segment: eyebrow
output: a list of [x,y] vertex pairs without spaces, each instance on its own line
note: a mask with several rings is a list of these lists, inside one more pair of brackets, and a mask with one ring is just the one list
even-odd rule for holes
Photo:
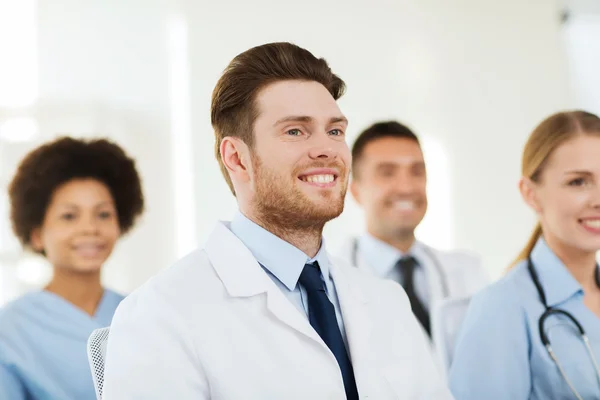
[[[66,208],[77,209],[79,208],[79,206],[73,203],[63,203],[59,204],[59,205]],[[113,203],[109,201],[104,201],[100,203],[99,203],[94,206],[94,208],[100,208],[100,207],[113,205]]]
[[[287,116],[277,121],[274,125],[275,126],[279,125],[283,123],[292,122],[298,122],[309,123],[314,121],[314,118],[309,116]],[[343,116],[334,117],[330,118],[328,122],[329,124],[338,123],[342,122],[347,124],[348,122],[347,118]]]
[[582,170],[571,170],[573,171],[568,171],[564,173],[567,175],[592,175],[594,174],[590,171]]
[[[380,168],[399,167],[406,164],[401,163],[393,161],[381,161],[376,163],[376,168]],[[421,160],[414,160],[409,163],[409,166],[413,167],[417,166],[419,167],[423,167],[425,166],[425,162]]]
[[381,168],[395,168],[399,166],[397,163],[391,162],[380,162],[376,164],[376,168],[380,169]]

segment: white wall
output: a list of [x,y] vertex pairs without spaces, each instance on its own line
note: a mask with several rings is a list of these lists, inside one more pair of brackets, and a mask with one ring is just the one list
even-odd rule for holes
[[[188,3],[192,68],[193,119],[198,163],[199,231],[203,237],[210,231],[215,216],[228,219],[235,204],[222,179],[213,157],[213,137],[209,122],[210,92],[221,71],[232,57],[249,47],[268,41],[292,41],[327,59],[335,70],[348,84],[348,93],[339,103],[350,120],[350,134],[355,135],[368,124],[380,118],[399,118],[438,144],[446,152],[451,190],[449,198],[432,198],[430,211],[434,216],[450,200],[452,214],[449,240],[434,236],[438,221],[428,217],[421,236],[441,245],[449,244],[481,252],[488,270],[495,276],[512,260],[533,227],[533,220],[517,193],[521,150],[528,133],[543,117],[569,104],[564,54],[561,47],[558,5],[546,0],[466,1],[398,1],[344,2],[344,7],[336,0],[322,0],[317,9],[308,4],[292,9],[284,3],[266,0],[240,3],[229,0],[213,4],[209,9],[198,3]],[[328,243],[335,248],[351,233],[360,231],[363,225],[361,212],[350,199],[344,214],[326,229]]]
[[598,2],[598,13],[575,13],[570,16],[564,27],[564,39],[569,61],[568,66],[573,96],[575,100],[573,106],[582,108],[600,115],[600,20],[600,2]]

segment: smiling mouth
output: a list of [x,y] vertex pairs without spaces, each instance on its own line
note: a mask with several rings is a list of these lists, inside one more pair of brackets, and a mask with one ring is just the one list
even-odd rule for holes
[[299,177],[299,179],[303,181],[303,182],[319,184],[326,184],[334,182],[337,178],[337,176],[333,174],[321,174],[317,175],[308,175]]
[[414,201],[410,200],[398,200],[391,203],[391,207],[393,210],[406,212],[413,211],[417,208],[416,204]]
[[585,226],[596,230],[600,230],[600,220],[596,219],[594,220],[581,220],[579,221],[581,224]]
[[103,245],[89,245],[85,244],[87,245],[78,245],[73,247],[73,250],[80,255],[84,257],[95,257],[103,253],[105,246]]

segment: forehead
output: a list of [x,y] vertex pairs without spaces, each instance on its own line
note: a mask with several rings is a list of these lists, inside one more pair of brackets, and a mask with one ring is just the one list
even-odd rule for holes
[[409,165],[416,163],[424,163],[423,154],[419,144],[414,139],[404,138],[384,137],[375,140],[367,144],[364,149],[362,157],[367,163],[374,164],[383,163],[381,162]]
[[596,136],[586,135],[580,135],[566,142],[559,146],[552,154],[548,162],[548,169],[565,171],[570,170],[589,171],[595,173],[600,174],[600,135]]
[[63,184],[57,188],[53,194],[53,203],[62,203],[66,202],[70,203],[89,202],[95,202],[112,200],[111,194],[107,186],[102,182],[92,179],[73,179]]
[[327,90],[324,86],[317,82],[309,81],[280,81],[268,85],[259,92],[256,99],[259,115],[257,121],[261,120],[272,123],[288,116],[305,116],[310,117],[320,122],[327,121],[333,117],[338,117],[342,116],[341,112],[334,98]]

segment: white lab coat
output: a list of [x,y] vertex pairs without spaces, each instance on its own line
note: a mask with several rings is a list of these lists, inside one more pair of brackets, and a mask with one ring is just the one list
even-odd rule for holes
[[[311,326],[307,318],[291,303],[257,263],[251,253],[224,223],[219,223],[204,246],[159,274],[129,296],[120,305],[113,320],[108,345],[104,387],[104,400],[159,399],[195,400],[200,399],[262,400],[277,399],[345,399],[345,394],[341,373],[334,356]],[[340,302],[360,399],[384,400],[389,399],[453,399],[439,376],[405,294],[397,284],[373,277],[336,259],[331,259],[331,272]]]
[[[446,251],[438,250],[419,242],[420,254],[419,261],[425,270],[428,287],[430,314],[432,321],[432,330],[436,329],[435,323],[442,307],[447,300],[467,297],[471,296],[489,284],[490,279],[481,262],[480,258],[474,254],[461,251]],[[357,238],[350,238],[342,247],[337,255],[342,260],[364,271],[373,272],[373,267],[368,264],[360,250],[360,246],[356,246]],[[435,343],[431,343],[433,351],[443,373],[445,373],[440,355],[436,353]],[[449,326],[460,326],[460,320],[455,323],[448,323]],[[439,272],[438,268],[442,268],[443,276]],[[456,334],[456,332],[450,332],[447,334]]]

